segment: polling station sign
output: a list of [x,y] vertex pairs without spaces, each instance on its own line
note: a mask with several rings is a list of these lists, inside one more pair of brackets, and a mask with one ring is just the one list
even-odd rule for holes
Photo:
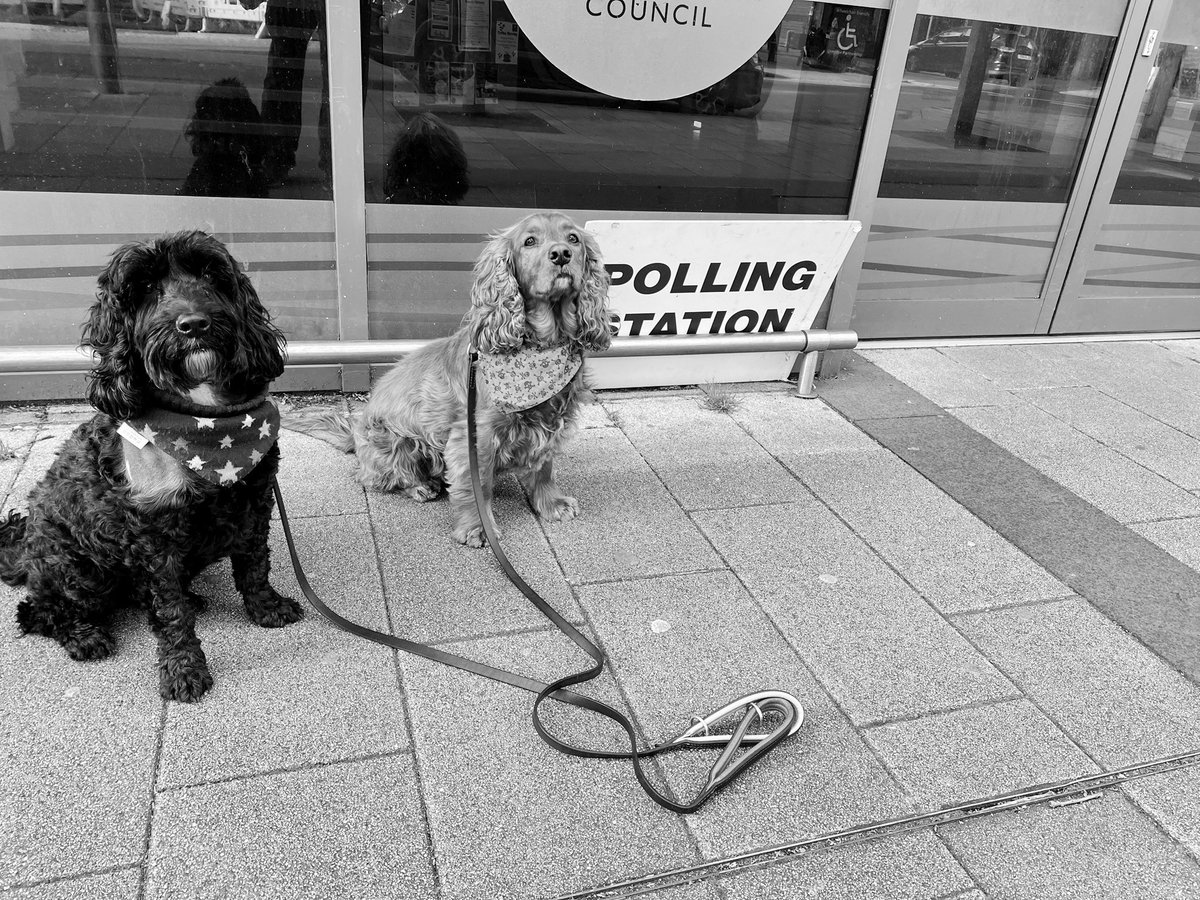
[[[811,326],[861,225],[858,221],[836,220],[595,220],[585,226],[597,239],[611,280],[610,303],[619,318],[619,336],[636,338],[642,336],[756,334],[803,331]],[[614,387],[784,379],[794,365],[797,353],[774,351],[766,353],[736,353],[588,361],[595,386]]]
[[754,56],[777,29],[792,0],[703,0],[694,3],[677,0],[507,0],[507,6],[523,33],[548,60],[578,82],[614,97],[638,100],[663,100],[686,96],[705,89],[720,81]]

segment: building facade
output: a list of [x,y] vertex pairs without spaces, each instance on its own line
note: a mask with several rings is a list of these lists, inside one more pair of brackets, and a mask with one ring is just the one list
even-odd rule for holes
[[[193,227],[216,233],[244,263],[289,340],[427,339],[451,332],[467,307],[472,264],[484,237],[533,209],[557,208],[582,221],[624,219],[852,219],[863,223],[818,322],[873,340],[1200,331],[1200,134],[1200,3],[1190,0],[866,0],[854,3],[780,2],[782,17],[759,48],[712,84],[679,97],[618,98],[566,74],[554,61],[575,36],[531,39],[518,0],[102,0],[0,0],[0,346],[73,345],[107,255],[122,242]],[[706,4],[633,0],[575,0],[584,14],[663,24],[661,48],[706,25]],[[77,394],[79,375],[1,376],[3,400]],[[361,388],[365,373],[329,367],[288,373],[285,388]]]

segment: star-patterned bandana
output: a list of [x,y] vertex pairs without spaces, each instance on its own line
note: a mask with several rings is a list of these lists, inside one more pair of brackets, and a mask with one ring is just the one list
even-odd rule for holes
[[229,485],[245,479],[277,441],[280,415],[273,402],[265,397],[233,407],[207,407],[178,401],[172,398],[167,409],[167,403],[150,409],[122,424],[118,430],[126,439],[137,446],[139,437],[177,460],[190,471],[217,485]]
[[529,409],[557,394],[574,378],[583,363],[582,355],[565,345],[547,348],[527,347],[510,354],[478,354],[479,373],[483,382],[489,389],[493,402],[507,411],[520,411]]

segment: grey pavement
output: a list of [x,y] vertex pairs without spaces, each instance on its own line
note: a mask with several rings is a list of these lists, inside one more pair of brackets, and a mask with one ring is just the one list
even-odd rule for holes
[[[406,898],[410,900],[647,896],[663,900],[1095,898],[1200,899],[1200,765],[1127,780],[1064,801],[985,806],[978,817],[929,816],[948,807],[1200,750],[1200,342],[1167,341],[860,351],[808,401],[785,384],[599,393],[557,472],[583,509],[573,523],[539,523],[514,481],[500,484],[495,510],[514,564],[544,596],[606,649],[606,672],[583,691],[629,711],[645,741],[667,737],[732,697],[771,686],[793,692],[806,706],[803,730],[695,815],[666,812],[642,793],[627,762],[564,757],[540,741],[529,722],[531,694],[345,635],[314,613],[284,630],[259,629],[245,619],[226,564],[207,570],[197,586],[211,601],[197,624],[216,683],[200,704],[166,704],[158,697],[153,640],[141,612],[121,616],[113,658],[81,665],[44,638],[19,636],[13,614],[19,592],[0,586],[0,888],[3,899]],[[283,431],[281,486],[310,581],[331,606],[360,623],[544,680],[586,667],[588,660],[509,585],[488,551],[463,549],[449,537],[447,505],[365,493],[353,479],[353,459],[312,438]],[[86,407],[66,403],[0,408],[0,487],[6,508],[18,508]],[[575,709],[547,713],[555,731],[576,742],[614,747],[613,729]],[[683,797],[694,792],[707,764],[699,754],[651,763],[651,776]],[[275,586],[299,597],[279,527],[272,534]],[[762,852],[794,843],[804,852]]]

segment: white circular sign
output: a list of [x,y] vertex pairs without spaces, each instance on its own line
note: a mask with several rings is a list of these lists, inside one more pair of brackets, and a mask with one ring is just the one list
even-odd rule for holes
[[640,100],[661,100],[687,96],[717,83],[752,57],[768,40],[791,5],[791,0],[588,0],[507,0],[508,9],[531,42],[550,62],[581,84],[617,98]]

